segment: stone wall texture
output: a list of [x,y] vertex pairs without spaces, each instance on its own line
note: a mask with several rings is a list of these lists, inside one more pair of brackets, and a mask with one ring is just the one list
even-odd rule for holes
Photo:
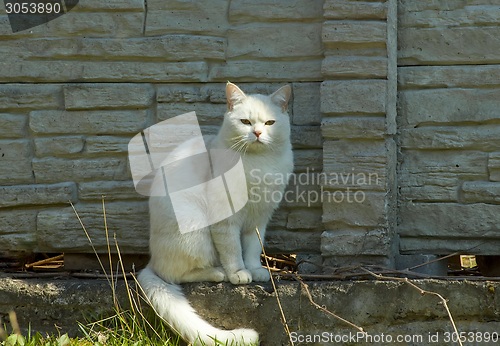
[[333,267],[356,263],[394,266],[394,257],[400,254],[446,254],[454,251],[483,254],[500,254],[500,194],[500,11],[495,1],[327,0],[225,0],[203,1],[124,0],[108,2],[90,0],[79,3],[72,11],[46,24],[13,34],[3,7],[0,11],[0,255],[9,256],[35,252],[89,253],[93,251],[70,202],[76,209],[98,252],[106,252],[102,199],[104,195],[108,229],[116,236],[123,254],[147,254],[148,224],[147,200],[134,191],[127,155],[127,142],[140,131],[170,117],[195,110],[204,133],[216,133],[225,111],[224,83],[229,80],[251,93],[270,93],[287,82],[294,88],[290,109],[296,175],[304,179],[291,182],[288,197],[273,217],[266,242],[270,253],[296,253],[311,262]]

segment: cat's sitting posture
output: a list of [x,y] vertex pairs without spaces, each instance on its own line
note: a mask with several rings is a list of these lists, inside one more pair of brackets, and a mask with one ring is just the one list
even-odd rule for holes
[[[230,217],[205,228],[189,232],[181,232],[169,197],[150,197],[150,245],[151,259],[146,269],[141,272],[138,278],[142,288],[157,312],[188,342],[195,345],[216,345],[215,339],[225,345],[249,345],[258,344],[259,338],[256,331],[249,329],[222,330],[215,328],[198,316],[182,293],[179,283],[201,281],[221,282],[228,281],[234,284],[245,284],[255,281],[266,281],[270,279],[267,269],[263,268],[260,261],[261,247],[256,231],[257,227],[263,239],[269,221],[279,202],[275,196],[282,195],[289,176],[293,170],[293,157],[290,139],[290,123],[286,108],[292,91],[288,84],[270,95],[247,95],[234,84],[229,83],[225,86],[228,109],[218,134],[205,140],[208,149],[225,149],[240,154],[246,178],[249,199],[245,206]],[[235,305],[234,310],[235,318],[239,312]],[[227,198],[226,191],[220,191],[221,195]],[[273,176],[283,178],[274,180]]]

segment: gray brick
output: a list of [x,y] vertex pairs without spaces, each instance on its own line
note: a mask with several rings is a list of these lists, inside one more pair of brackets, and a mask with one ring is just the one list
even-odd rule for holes
[[500,182],[476,181],[467,181],[463,183],[461,190],[462,192],[462,200],[467,203],[494,203],[498,204],[500,201]]
[[327,192],[323,198],[323,222],[328,230],[338,230],[362,227],[377,228],[387,226],[386,197],[385,193],[368,192],[360,190],[352,190],[348,191],[342,190]]
[[266,234],[266,248],[269,253],[289,253],[304,252],[308,253],[318,251],[321,241],[319,232],[312,232],[308,231],[304,232],[294,231],[279,231],[269,230]]
[[217,64],[211,67],[209,74],[209,80],[225,82],[229,80],[235,81],[258,82],[265,80],[272,82],[293,81],[301,80],[302,81],[316,81],[322,79],[321,68],[321,59],[313,58],[315,59],[303,59],[295,61],[272,61],[250,60],[230,60],[224,64]]
[[38,211],[33,209],[25,210],[19,210],[13,209],[11,210],[0,210],[0,238],[0,254],[9,256],[19,252],[30,253],[35,249],[37,240],[36,235],[36,218]]
[[442,123],[455,122],[483,122],[498,119],[498,99],[500,99],[500,88],[484,89],[471,89],[453,88],[451,89],[439,89],[407,90],[399,92],[399,100],[398,105],[401,125],[413,126],[424,123],[438,125]]
[[88,180],[117,180],[129,178],[127,171],[128,167],[125,156],[121,157],[92,158],[84,159],[74,159],[48,158],[34,159],[32,163],[36,182],[39,183],[49,183],[65,181],[73,181],[78,182]]
[[85,141],[85,153],[90,154],[99,154],[122,153],[128,153],[128,144],[132,137],[103,136],[88,136]]
[[23,114],[16,114],[0,113],[0,137],[7,138],[19,138],[25,136],[27,121],[27,116]]
[[490,153],[488,159],[488,165],[489,179],[492,181],[500,181],[500,152],[493,152],[495,153]]
[[336,139],[353,138],[368,139],[366,138],[380,139],[384,137],[386,132],[385,117],[330,117],[323,119],[321,126],[323,137],[327,139]]
[[[255,23],[238,26],[234,26],[229,30],[227,35],[228,39],[227,54],[228,58],[242,57],[249,58],[286,58],[310,56],[322,56],[321,31],[321,23],[298,23]],[[296,44],[299,40],[300,44]]]
[[29,140],[19,139],[21,140],[0,140],[0,185],[6,185],[30,183],[34,181],[31,164],[31,146]]
[[320,230],[323,228],[322,221],[322,209],[320,208],[315,209],[311,208],[306,208],[302,209],[295,209],[291,210],[288,216],[287,225],[287,229],[294,230]]
[[66,83],[70,80],[90,82],[117,82],[121,83],[140,82],[202,82],[207,80],[208,66],[205,61],[183,62],[156,62],[150,61],[138,63],[134,61],[22,61],[16,60],[11,62],[0,62],[0,82],[16,83],[21,82],[32,82],[45,83],[49,82],[60,83]]
[[334,46],[344,44],[348,44],[361,45],[365,44],[370,45],[379,44],[385,46],[387,37],[387,32],[386,23],[382,21],[326,21],[323,25],[322,35],[325,46]]
[[92,109],[132,108],[146,108],[152,103],[154,92],[152,85],[146,84],[116,84],[101,83],[97,84],[72,84],[64,86],[65,109],[69,110]]
[[85,201],[95,200],[100,201],[104,195],[106,201],[115,200],[140,199],[144,199],[144,197],[135,191],[133,181],[127,180],[129,181],[103,181],[83,182],[78,184],[78,195],[80,200]]
[[37,157],[51,156],[61,156],[75,154],[82,152],[84,147],[84,140],[83,136],[59,136],[55,137],[34,138],[35,149],[35,153]]
[[73,183],[58,183],[60,184],[44,185],[26,185],[0,186],[0,195],[2,196],[0,200],[0,207],[24,206],[33,205],[66,204],[70,202],[76,202],[76,185]]
[[[37,223],[38,251],[45,252],[56,251],[87,253],[93,252],[86,235],[72,208],[68,207],[54,210],[41,211],[37,217]],[[113,236],[116,232],[116,239],[122,254],[147,253],[148,245],[148,237],[143,237],[148,229],[148,211],[146,202],[113,202],[105,204],[108,233],[110,237],[109,241],[114,244]],[[101,203],[93,204],[79,204],[74,205],[76,210],[90,237],[94,246],[98,252],[107,253],[107,242],[104,227],[103,207]]]
[[342,20],[347,19],[385,19],[387,16],[387,1],[370,1],[336,0],[326,0],[324,6],[324,17],[328,19],[338,19]]
[[386,78],[388,73],[388,68],[387,66],[388,62],[386,57],[375,57],[341,56],[334,55],[332,56],[326,56],[322,63],[322,71],[325,76],[334,78],[353,79],[369,79],[373,78],[380,79]]
[[74,111],[48,110],[46,111],[34,111],[30,113],[30,127],[33,132],[37,134],[134,134],[147,127],[148,119],[148,114],[146,110],[133,110],[85,111]]
[[[18,84],[7,84],[5,85],[0,85],[0,109],[38,109],[57,108],[63,103],[61,93],[61,87],[56,85],[40,85]],[[4,72],[8,74],[10,68],[7,62],[4,67],[0,63],[0,79]]]
[[321,134],[321,130],[319,126],[292,126],[291,131],[291,140],[292,144],[295,149],[302,148],[308,149],[321,148],[323,143],[323,139]]
[[243,0],[233,0],[230,2],[229,15],[229,21],[239,23],[247,23],[275,21],[292,21],[321,19],[323,15],[323,0],[291,0],[281,3],[277,7],[275,1],[271,0],[255,0],[250,2]]
[[387,82],[383,80],[351,80],[347,81],[326,81],[321,84],[321,110],[323,113],[340,115],[357,114],[385,114],[386,110],[386,90]]
[[293,106],[292,123],[295,125],[318,125],[321,123],[320,100],[320,83],[293,83],[293,98],[292,102]]
[[323,256],[349,256],[372,255],[380,255],[378,256],[390,255],[390,247],[391,239],[387,231],[383,230],[367,230],[329,231],[323,232],[321,238],[321,251]]

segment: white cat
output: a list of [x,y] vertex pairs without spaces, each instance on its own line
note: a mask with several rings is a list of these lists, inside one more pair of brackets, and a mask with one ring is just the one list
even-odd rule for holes
[[[180,232],[170,199],[166,197],[150,197],[150,245],[151,259],[147,268],[142,271],[138,278],[142,288],[155,309],[187,342],[197,345],[216,345],[215,339],[225,345],[258,344],[259,338],[256,331],[249,329],[222,330],[215,328],[198,316],[182,293],[179,283],[201,281],[223,282],[228,281],[234,284],[245,284],[255,281],[266,281],[270,279],[267,269],[263,268],[260,261],[261,247],[255,229],[259,229],[262,239],[265,235],[266,227],[280,200],[268,197],[283,194],[287,179],[269,179],[272,174],[283,177],[289,177],[293,169],[293,157],[290,139],[290,124],[287,112],[287,106],[291,93],[291,87],[286,85],[269,96],[259,95],[247,95],[235,85],[228,82],[226,90],[228,109],[219,133],[206,140],[208,149],[225,149],[241,155],[247,183],[247,189],[252,191],[252,197],[242,209],[226,219],[203,229],[187,232]],[[220,191],[220,199],[227,198],[226,191]],[[239,307],[234,306],[236,317]],[[210,173],[198,172],[208,177]]]

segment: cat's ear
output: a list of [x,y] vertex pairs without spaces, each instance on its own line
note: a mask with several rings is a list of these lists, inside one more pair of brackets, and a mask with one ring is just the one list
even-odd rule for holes
[[226,87],[226,92],[227,106],[229,111],[231,111],[235,105],[242,102],[246,97],[245,93],[237,86],[233,83],[227,82]]
[[270,96],[272,101],[281,108],[283,112],[286,112],[288,108],[288,103],[290,99],[292,91],[291,86],[289,85],[285,85],[272,94]]

